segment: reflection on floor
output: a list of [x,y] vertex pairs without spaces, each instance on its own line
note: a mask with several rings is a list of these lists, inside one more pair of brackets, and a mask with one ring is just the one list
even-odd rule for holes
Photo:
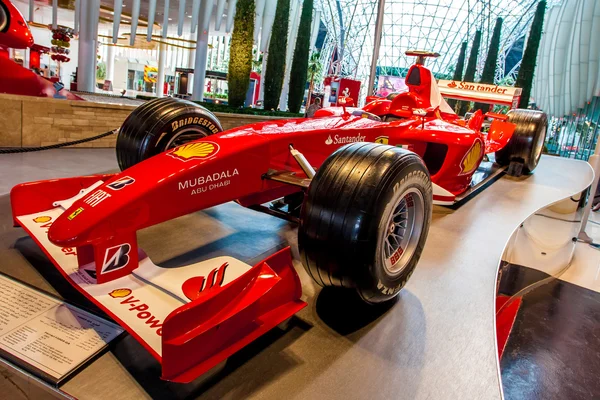
[[[596,399],[600,397],[600,343],[600,293],[559,279],[553,279],[548,283],[540,286],[524,296],[511,332],[505,347],[500,364],[505,399],[542,399],[547,400]],[[506,266],[506,279],[501,280],[500,293],[507,295],[512,295],[531,283],[537,282],[550,276],[532,268],[512,264]]]
[[[595,399],[600,398],[600,283],[600,251],[590,245],[572,240],[577,236],[582,210],[566,213],[546,208],[530,218],[517,230],[509,244],[499,274],[497,309],[497,335],[503,391],[506,399]],[[600,244],[600,213],[592,213],[586,232]],[[574,257],[569,265],[570,254]]]

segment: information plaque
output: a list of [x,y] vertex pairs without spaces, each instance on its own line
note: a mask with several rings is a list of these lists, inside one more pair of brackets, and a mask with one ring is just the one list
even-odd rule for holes
[[88,360],[106,347],[108,343],[122,333],[123,329],[117,325],[32,288],[8,277],[0,274],[0,355],[10,362],[57,386]]

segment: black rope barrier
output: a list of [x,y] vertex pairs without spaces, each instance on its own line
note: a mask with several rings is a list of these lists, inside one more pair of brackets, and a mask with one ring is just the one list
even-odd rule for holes
[[47,146],[35,147],[9,148],[0,148],[0,154],[5,154],[20,153],[40,151],[70,146],[88,142],[112,135],[117,133],[119,129],[115,129],[89,138],[87,138],[70,142],[65,142]]

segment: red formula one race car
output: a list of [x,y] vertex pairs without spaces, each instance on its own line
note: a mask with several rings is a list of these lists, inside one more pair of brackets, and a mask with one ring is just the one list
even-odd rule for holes
[[[366,110],[331,109],[328,116],[311,119],[273,120],[224,131],[214,114],[191,102],[167,98],[149,101],[132,112],[119,131],[116,154],[122,173],[26,183],[14,187],[10,194],[14,221],[31,235],[68,281],[136,337],[162,364],[162,378],[187,383],[305,307],[300,282],[292,263],[289,247],[252,266],[228,256],[176,268],[162,268],[154,264],[137,245],[136,232],[152,225],[229,201],[299,221],[298,239],[302,264],[319,285],[340,286],[356,290],[365,301],[375,304],[393,299],[409,279],[419,259],[427,237],[434,200],[449,203],[469,186],[470,180],[486,152],[499,151],[499,162],[521,161],[530,172],[538,162],[543,119],[537,114],[521,110],[492,125],[487,136],[478,131],[483,115],[462,123],[442,100],[430,71],[422,65],[422,53],[417,64],[410,68],[407,79],[409,90],[390,101],[367,105]],[[272,208],[263,206],[276,200]]]

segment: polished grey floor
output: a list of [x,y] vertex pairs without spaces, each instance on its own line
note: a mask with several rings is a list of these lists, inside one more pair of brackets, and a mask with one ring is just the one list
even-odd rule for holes
[[94,174],[118,169],[114,149],[98,149],[75,148],[71,149],[58,149],[34,152],[11,154],[0,154],[0,196],[9,193],[11,188],[19,183],[30,181]]
[[[158,364],[129,336],[62,386],[62,390],[78,398],[112,398],[293,399],[501,399],[495,343],[494,308],[497,267],[507,240],[518,225],[534,212],[550,203],[570,196],[590,185],[592,174],[587,162],[543,157],[534,175],[520,179],[502,178],[457,210],[435,208],[427,243],[418,267],[394,305],[377,309],[365,307],[347,292],[320,288],[313,284],[297,260],[296,230],[293,225],[230,203],[192,214],[138,232],[139,244],[157,264],[185,264],[225,252],[250,263],[286,244],[291,245],[308,306],[294,317],[290,330],[269,333],[231,358],[223,371],[212,380],[184,385],[174,385],[160,381]],[[21,229],[12,228],[8,197],[0,195],[0,271],[27,281],[34,285],[70,298],[72,291],[33,242]],[[32,173],[26,179],[37,179]]]

